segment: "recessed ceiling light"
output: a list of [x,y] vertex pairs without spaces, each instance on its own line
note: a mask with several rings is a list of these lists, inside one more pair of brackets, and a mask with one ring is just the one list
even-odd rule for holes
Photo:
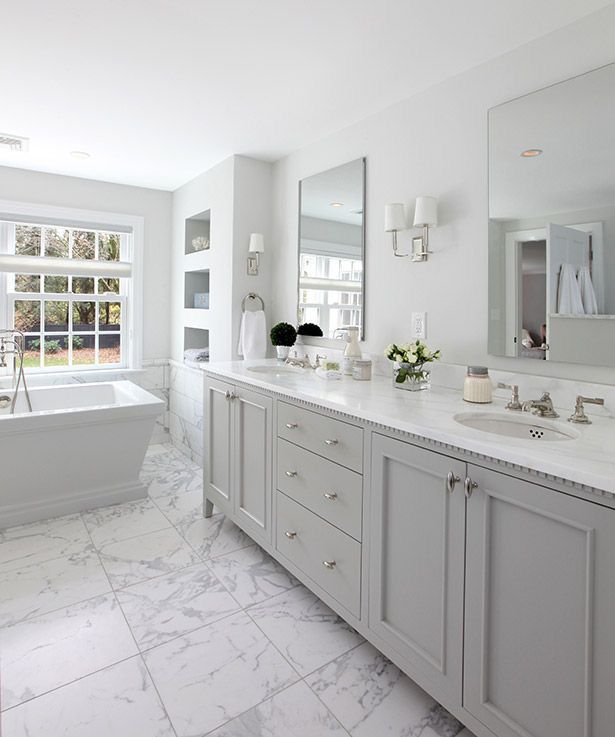
[[71,156],[77,159],[83,160],[88,159],[90,158],[90,154],[88,152],[75,150],[70,152]]
[[526,158],[531,158],[540,156],[543,152],[543,149],[533,148],[532,149],[528,149],[521,152],[520,156]]
[[332,202],[331,201],[330,206],[333,207],[339,208],[343,206],[343,203],[339,202]]

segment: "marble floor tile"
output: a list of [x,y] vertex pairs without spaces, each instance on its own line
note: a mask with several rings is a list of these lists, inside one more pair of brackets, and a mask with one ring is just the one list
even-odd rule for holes
[[0,632],[0,657],[2,664],[2,708],[6,709],[136,654],[138,650],[120,608],[113,595],[108,594],[4,628]]
[[198,564],[169,574],[127,587],[117,592],[117,596],[133,634],[139,646],[143,650],[162,644],[170,640],[237,611],[240,607],[205,564]]
[[3,713],[2,718],[2,737],[176,737],[174,732],[142,660],[137,656],[104,669]]
[[343,655],[306,678],[307,683],[350,733],[352,737],[372,737],[377,734],[385,734],[391,737],[410,737],[416,734],[422,737],[454,737],[462,730],[462,725],[385,657],[368,643],[363,644]]
[[181,493],[198,489],[202,489],[203,481],[203,472],[201,468],[186,456],[171,446],[162,446],[165,450],[148,454],[145,458],[141,473],[141,478],[148,486],[148,493],[152,498]]
[[85,526],[79,515],[54,518],[46,521],[33,523],[0,530],[0,573],[37,564],[52,559],[84,551],[91,543]]
[[145,653],[144,658],[168,714],[179,737],[192,737],[203,735],[241,714],[297,680],[297,676],[291,667],[246,614],[237,613]]
[[173,524],[178,526],[183,522],[188,522],[203,515],[203,494],[202,489],[196,489],[181,493],[155,497],[154,502],[163,515]]
[[185,519],[177,525],[178,531],[204,561],[209,559],[237,551],[254,545],[253,540],[228,518],[222,514],[217,514],[205,519],[201,514],[194,514],[191,519]]
[[173,527],[107,545],[100,549],[100,558],[113,587],[117,589],[200,562],[198,556]]
[[105,507],[82,513],[82,518],[95,545],[99,548],[107,544],[167,528],[171,526],[169,521],[149,498],[137,501]]
[[209,561],[210,567],[238,602],[244,607],[261,602],[271,597],[297,586],[299,582],[287,571],[260,547],[254,545],[226,555],[214,558]]
[[301,682],[293,685],[210,733],[207,737],[348,737],[348,734],[333,715],[314,694],[305,683]]
[[299,673],[303,676],[308,674],[363,642],[364,638],[360,635],[316,596],[301,585],[250,608],[247,612]]
[[45,561],[22,568],[0,573],[0,627],[15,623],[32,616],[59,609],[110,591],[110,584],[95,549],[91,545],[85,551]]

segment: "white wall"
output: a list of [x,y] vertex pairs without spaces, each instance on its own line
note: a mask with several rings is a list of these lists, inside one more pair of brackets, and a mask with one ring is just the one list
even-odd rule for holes
[[[495,368],[606,382],[615,381],[615,369],[595,368],[487,356],[488,283],[487,108],[615,60],[615,4],[599,12],[495,60],[456,77],[327,138],[294,153],[273,165],[273,217],[274,241],[278,249],[274,266],[274,320],[294,320],[296,309],[297,229],[297,184],[300,179],[365,155],[367,159],[366,258],[366,351],[379,354],[389,342],[409,337],[411,311],[427,311],[427,342],[442,349],[444,360],[455,363],[484,363]],[[393,258],[389,234],[383,232],[384,204],[404,200],[409,208],[417,195],[438,195],[440,227],[432,231],[431,244],[434,253],[426,264]],[[402,248],[410,247],[410,231],[400,239]]]
[[70,207],[141,216],[144,220],[144,324],[143,359],[168,358],[170,350],[170,284],[171,192],[115,184],[6,167],[0,167],[0,199],[64,207]]

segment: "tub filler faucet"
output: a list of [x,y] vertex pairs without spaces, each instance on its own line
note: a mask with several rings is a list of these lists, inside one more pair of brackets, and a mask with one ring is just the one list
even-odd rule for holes
[[27,405],[29,411],[32,412],[32,407],[23,366],[24,358],[25,337],[21,331],[12,329],[0,329],[0,368],[7,368],[7,357],[12,356],[13,370],[13,395],[0,395],[0,410],[10,405],[10,413],[14,414],[20,386],[22,384]]

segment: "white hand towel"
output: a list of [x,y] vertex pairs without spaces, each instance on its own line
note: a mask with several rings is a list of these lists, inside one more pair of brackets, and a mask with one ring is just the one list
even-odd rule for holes
[[260,359],[266,357],[267,350],[266,327],[266,319],[264,311],[259,310],[257,311],[246,311],[242,313],[242,319],[240,329],[238,352],[245,359]]
[[579,270],[577,278],[585,314],[591,315],[598,314],[597,302],[594,288],[592,282],[590,272],[588,266],[582,266]]
[[583,302],[581,296],[579,285],[576,278],[576,269],[572,264],[562,263],[559,280],[558,299],[558,314],[584,314]]

